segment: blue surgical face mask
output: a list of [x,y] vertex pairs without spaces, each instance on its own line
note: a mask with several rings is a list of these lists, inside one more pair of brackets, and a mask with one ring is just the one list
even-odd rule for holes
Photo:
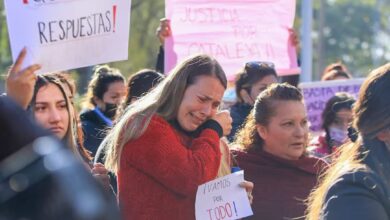
[[332,126],[328,128],[329,132],[329,135],[332,141],[334,141],[336,145],[340,145],[344,143],[348,140],[348,131],[346,130],[341,129],[337,127]]

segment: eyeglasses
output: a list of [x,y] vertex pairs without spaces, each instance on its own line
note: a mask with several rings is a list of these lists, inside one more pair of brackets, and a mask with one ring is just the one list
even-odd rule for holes
[[275,67],[274,63],[265,61],[250,61],[245,64],[245,69],[257,69],[257,70],[265,68],[270,68],[275,69]]

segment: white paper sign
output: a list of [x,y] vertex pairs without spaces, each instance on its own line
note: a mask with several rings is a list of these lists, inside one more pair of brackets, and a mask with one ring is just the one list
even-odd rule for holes
[[128,56],[128,47],[130,23],[130,12],[131,0],[5,0],[5,5],[7,16],[7,21],[13,60],[15,61],[20,51],[25,47],[27,48],[27,56],[23,67],[36,63],[41,64],[42,68],[39,73],[72,69],[87,66],[103,63],[121,60],[126,60]]
[[240,171],[211,181],[199,186],[197,192],[195,205],[196,217],[197,220],[228,220],[237,219],[253,215],[253,212],[250,205],[247,194],[244,188],[240,187],[239,184],[244,181],[244,171]]

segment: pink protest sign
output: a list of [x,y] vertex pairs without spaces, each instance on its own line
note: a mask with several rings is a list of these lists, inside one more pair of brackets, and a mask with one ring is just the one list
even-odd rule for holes
[[220,62],[224,69],[230,80],[234,79],[235,73],[244,66],[247,61],[269,61],[274,63],[279,75],[286,75],[299,73],[299,69],[297,65],[297,59],[295,47],[290,43],[288,28],[292,27],[295,14],[295,0],[231,0],[227,1],[221,0],[166,0],[166,17],[171,20],[172,37],[168,38],[165,43],[165,72],[169,72],[174,66],[184,58],[199,53],[205,53],[214,57]]

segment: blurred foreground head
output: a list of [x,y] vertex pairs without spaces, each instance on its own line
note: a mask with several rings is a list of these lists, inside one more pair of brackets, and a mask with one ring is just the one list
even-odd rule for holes
[[37,126],[21,108],[6,97],[0,97],[0,127],[1,149],[0,160],[0,219],[81,219],[119,219],[119,213],[116,207],[115,201],[110,198],[87,170],[61,142],[54,137],[48,135],[47,131]]

